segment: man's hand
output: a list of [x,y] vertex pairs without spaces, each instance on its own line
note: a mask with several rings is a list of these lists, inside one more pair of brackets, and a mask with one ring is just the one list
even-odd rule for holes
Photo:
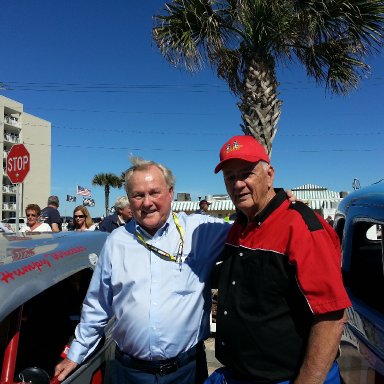
[[53,223],[51,224],[52,232],[60,232],[59,225],[57,223]]
[[296,203],[294,202],[299,201],[291,190],[290,191],[289,189],[285,191],[287,195],[289,200],[292,203]]
[[54,374],[60,382],[64,380],[69,374],[77,368],[78,364],[71,360],[67,358],[66,358],[58,364],[55,368],[55,372]]

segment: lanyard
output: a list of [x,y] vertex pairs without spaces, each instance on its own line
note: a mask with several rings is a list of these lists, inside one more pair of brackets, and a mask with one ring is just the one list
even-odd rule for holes
[[173,261],[178,262],[181,264],[182,260],[183,249],[184,241],[184,230],[181,226],[178,219],[177,215],[173,212],[173,218],[177,229],[180,236],[180,240],[178,248],[177,256],[176,257],[169,253],[152,245],[152,244],[147,243],[142,235],[137,231],[136,232],[136,236],[140,243],[146,248],[156,253]]

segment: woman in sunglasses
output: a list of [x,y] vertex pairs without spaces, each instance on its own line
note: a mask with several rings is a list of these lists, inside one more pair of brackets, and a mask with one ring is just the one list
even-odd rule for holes
[[91,231],[95,230],[96,227],[92,220],[92,219],[87,208],[81,205],[75,208],[74,211],[73,215],[74,231]]
[[40,207],[36,204],[28,204],[25,211],[26,212],[27,224],[22,228],[21,228],[20,232],[52,232],[52,230],[49,224],[45,223],[39,221],[41,211]]

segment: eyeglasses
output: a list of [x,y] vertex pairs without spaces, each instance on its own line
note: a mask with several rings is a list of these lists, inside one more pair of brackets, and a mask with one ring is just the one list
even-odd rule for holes
[[84,218],[86,216],[84,215],[74,215],[75,220],[76,219],[80,218]]
[[37,217],[37,214],[28,214],[25,216],[30,217]]

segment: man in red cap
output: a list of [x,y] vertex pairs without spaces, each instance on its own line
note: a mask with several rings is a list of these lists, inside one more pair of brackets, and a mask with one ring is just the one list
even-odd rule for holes
[[340,245],[336,233],[325,221],[302,202],[290,203],[284,190],[273,189],[274,170],[262,145],[251,136],[235,136],[224,144],[220,152],[220,162],[215,169],[215,173],[222,171],[227,191],[238,211],[238,218],[231,228],[223,251],[219,285],[216,343],[216,357],[225,366],[214,373],[207,381],[211,383],[290,383],[301,384],[340,383],[340,375],[336,361],[341,335],[346,321],[345,310],[351,304],[342,282]]

